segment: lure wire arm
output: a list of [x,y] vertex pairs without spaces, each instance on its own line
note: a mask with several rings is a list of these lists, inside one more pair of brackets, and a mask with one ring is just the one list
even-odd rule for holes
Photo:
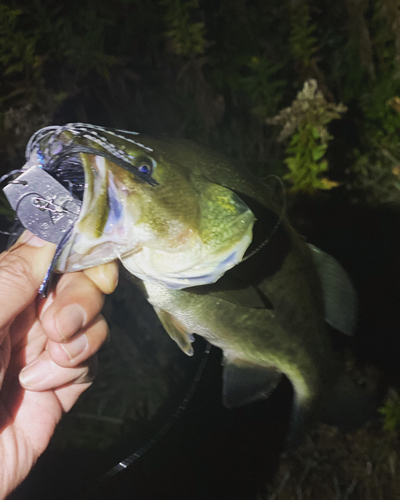
[[[4,175],[0,177],[0,186],[1,188],[1,184],[7,180],[11,177],[15,175],[20,174],[23,172],[21,169],[15,169],[17,170],[13,170]],[[17,181],[15,180],[14,180],[9,183],[14,183]]]
[[58,260],[61,254],[71,235],[73,228],[72,228],[68,231],[67,231],[57,247],[51,263],[47,271],[44,279],[39,289],[39,294],[40,298],[46,298],[49,290],[51,286],[54,275],[54,272],[57,265]]
[[256,254],[269,243],[276,233],[281,225],[283,221],[286,212],[287,206],[286,192],[284,184],[282,180],[278,176],[270,175],[266,178],[275,178],[279,183],[281,187],[283,195],[283,199],[282,208],[277,221],[274,226],[267,238],[256,248],[248,255],[245,256],[241,261],[241,263],[244,262],[252,257]]

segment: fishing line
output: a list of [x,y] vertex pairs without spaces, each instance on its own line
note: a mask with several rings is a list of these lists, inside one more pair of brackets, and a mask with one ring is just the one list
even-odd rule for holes
[[17,169],[15,170],[11,170],[13,171],[9,172],[1,177],[0,178],[0,187],[1,189],[1,184],[5,181],[10,177],[14,175],[23,173],[23,170],[21,169]]
[[201,361],[189,389],[179,406],[163,426],[148,442],[115,466],[104,475],[104,479],[112,477],[124,470],[139,458],[143,456],[147,452],[164,437],[166,433],[170,430],[186,408],[194,393],[203,374],[209,355],[211,348],[211,344],[207,343],[204,350]]
[[[210,351],[212,347],[210,343],[207,342],[203,352],[201,360],[187,392],[178,407],[156,434],[142,446],[107,472],[102,479],[104,480],[113,477],[134,463],[138,459],[142,457],[146,453],[162,439],[171,429],[182,415],[193,396],[202,377],[208,360]],[[118,258],[122,262],[118,248],[117,247]]]
[[13,232],[9,232],[1,230],[0,229],[0,234],[2,234],[8,236],[15,236],[19,233],[14,232],[12,233]]
[[275,178],[279,183],[282,189],[283,200],[282,207],[279,217],[269,236],[255,249],[248,255],[243,258],[240,263],[244,262],[255,255],[257,253],[269,243],[276,233],[281,225],[285,215],[287,206],[286,190],[283,181],[277,176],[273,175],[269,175],[266,180],[270,178]]

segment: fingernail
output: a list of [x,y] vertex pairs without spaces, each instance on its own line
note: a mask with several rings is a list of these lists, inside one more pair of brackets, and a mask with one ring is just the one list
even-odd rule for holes
[[98,267],[98,268],[93,269],[98,272],[98,279],[103,281],[101,288],[103,292],[107,294],[112,293],[116,289],[118,282],[119,275],[118,266],[113,262]]
[[88,348],[89,344],[87,337],[85,334],[79,336],[72,341],[68,343],[60,344],[63,349],[70,359],[71,360],[75,358],[82,353]]
[[107,292],[112,293],[116,288],[118,284],[119,278],[119,271],[118,267],[119,266],[114,263],[108,265],[107,273],[108,283],[108,288]]
[[48,242],[34,235],[29,231],[25,231],[21,236],[18,241],[17,243],[21,244],[25,244],[29,246],[36,247],[40,248],[47,244]]
[[75,333],[83,327],[86,321],[86,313],[82,307],[78,304],[70,304],[62,309],[56,314],[55,319],[56,328],[62,340],[68,339],[71,335]]
[[28,388],[32,388],[44,381],[49,377],[49,363],[43,360],[37,359],[27,366],[20,372],[19,377],[20,382],[24,387]]
[[83,272],[90,278],[103,293],[108,294],[112,293],[115,289],[117,287],[119,274],[118,265],[114,262],[104,264],[96,267],[87,269]]

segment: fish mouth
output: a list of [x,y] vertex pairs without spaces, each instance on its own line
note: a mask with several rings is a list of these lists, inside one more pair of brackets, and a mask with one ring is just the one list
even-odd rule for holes
[[[132,163],[132,157],[116,146],[106,136],[107,130],[99,127],[77,123],[63,126],[50,126],[39,130],[31,138],[27,146],[25,155],[27,162],[25,168],[36,165],[45,170],[71,193],[74,197],[82,202],[80,214],[60,255],[57,265],[57,270],[64,272],[76,271],[115,260],[125,253],[135,251],[138,238],[132,235],[139,210],[135,202],[127,203],[127,194],[114,177],[113,172],[119,167],[154,187],[157,183],[150,175],[142,171]],[[125,139],[120,134],[111,131],[110,135]],[[108,168],[110,162],[114,165],[113,169]],[[135,142],[137,146],[145,147],[140,144]]]
[[[80,213],[75,225],[69,242],[62,254],[57,269],[63,272],[76,271],[106,263],[117,259],[128,252],[138,251],[138,243],[134,233],[134,229],[137,219],[136,212],[131,206],[128,211],[125,193],[117,185],[113,174],[107,166],[106,160],[103,156],[81,154],[79,158],[69,159],[71,167],[77,167],[76,174],[79,181],[76,186],[77,196],[82,196],[82,204]],[[69,183],[68,168],[66,173],[59,175],[63,182]]]

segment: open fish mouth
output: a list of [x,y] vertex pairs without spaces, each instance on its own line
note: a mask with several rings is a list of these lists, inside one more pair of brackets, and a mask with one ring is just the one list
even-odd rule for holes
[[124,203],[116,187],[112,173],[106,167],[106,162],[111,162],[154,187],[157,183],[152,177],[138,170],[132,163],[132,156],[117,148],[106,136],[115,136],[134,143],[134,141],[121,135],[122,131],[113,131],[90,125],[76,123],[63,126],[52,126],[41,129],[32,136],[26,148],[26,170],[34,165],[38,165],[60,182],[74,197],[82,202],[80,215],[62,252],[57,266],[58,270],[64,272],[75,271],[114,260],[135,247],[135,243],[131,233],[134,222]]
[[62,254],[57,267],[59,271],[66,272],[75,271],[102,264],[121,258],[124,254],[139,250],[138,239],[135,233],[139,210],[130,203],[129,210],[125,191],[118,188],[116,179],[107,164],[108,160],[100,155],[93,155],[81,154],[79,173],[84,176],[84,189],[83,193],[81,211],[73,229],[70,240]]
[[82,161],[78,153],[69,155],[64,158],[57,159],[46,167],[44,169],[66,188],[76,199],[83,201],[85,189],[87,185]]

